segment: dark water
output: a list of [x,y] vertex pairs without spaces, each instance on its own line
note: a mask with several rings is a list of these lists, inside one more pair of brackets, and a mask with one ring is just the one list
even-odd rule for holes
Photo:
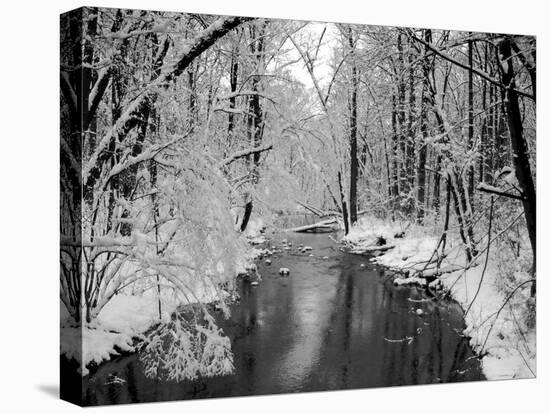
[[[453,302],[434,303],[420,289],[394,286],[380,270],[369,264],[367,258],[343,253],[327,234],[313,235],[286,234],[275,238],[271,244],[277,244],[283,236],[294,243],[293,251],[271,258],[273,265],[258,264],[263,280],[259,286],[241,285],[241,301],[233,306],[231,319],[220,324],[231,339],[235,369],[234,375],[190,383],[165,382],[146,378],[137,355],[123,357],[103,365],[85,381],[85,404],[90,405],[124,403],[330,390],[477,380],[484,379],[479,364],[465,338],[460,335],[464,327],[460,306]],[[295,251],[299,244],[311,246],[313,257]],[[290,277],[277,275],[280,267],[290,268]],[[417,316],[416,309],[422,309],[423,315]]]

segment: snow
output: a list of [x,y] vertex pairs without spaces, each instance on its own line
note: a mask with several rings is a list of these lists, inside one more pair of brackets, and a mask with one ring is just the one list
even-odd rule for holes
[[[482,359],[484,373],[489,379],[528,378],[534,377],[536,372],[536,334],[534,329],[525,332],[525,327],[520,324],[520,309],[524,308],[529,299],[529,285],[523,292],[519,292],[500,314],[496,321],[494,316],[499,310],[506,299],[506,295],[499,288],[498,280],[499,273],[493,259],[489,261],[479,293],[466,317],[466,323],[467,327],[464,333],[471,338],[470,343],[476,351],[483,351],[489,354]],[[444,286],[451,289],[452,296],[464,307],[469,306],[480,281],[483,266],[478,266],[464,273],[463,280],[457,280],[462,272],[456,272],[440,277]]]
[[504,193],[505,191],[506,190],[482,182],[478,184],[477,189],[481,191],[495,192],[500,193]]
[[398,286],[407,285],[416,285],[425,286],[427,282],[426,283],[426,279],[417,277],[409,277],[405,278],[398,278],[394,279],[394,285]]
[[[80,362],[80,371],[84,376],[89,373],[90,364],[99,364],[116,356],[121,352],[134,352],[136,345],[145,333],[159,321],[158,306],[158,294],[154,287],[143,291],[129,286],[120,293],[113,296],[90,323],[85,323],[81,326],[76,325],[64,305],[61,306],[61,351],[66,357]],[[226,292],[217,288],[211,278],[196,278],[179,275],[193,291],[193,297],[186,298],[170,289],[163,288],[161,294],[162,321],[167,322],[178,306],[188,304],[190,300],[207,303],[219,300],[221,295],[225,297]],[[273,254],[270,250],[253,247],[262,240],[265,227],[263,220],[250,220],[245,236],[249,244],[243,251],[237,250],[234,259],[235,278],[239,273],[257,272],[257,267],[254,261],[264,256]],[[149,241],[146,235],[135,228],[131,237],[117,239],[110,237],[96,237],[93,243],[95,247],[112,246],[134,246],[134,252],[145,255]],[[222,274],[226,268],[221,261],[214,261],[214,268]],[[128,267],[120,271],[132,272],[136,269]],[[256,286],[258,282],[253,280],[252,285]]]
[[[523,289],[519,289],[503,307],[512,289],[503,282],[504,277],[498,266],[498,252],[493,252],[490,256],[486,271],[483,276],[485,255],[478,259],[478,266],[471,267],[466,271],[462,270],[465,260],[459,243],[454,240],[457,236],[450,232],[447,250],[450,254],[441,264],[441,268],[458,269],[441,275],[431,285],[441,284],[460,305],[465,310],[470,308],[465,316],[466,327],[464,334],[469,337],[471,346],[481,357],[483,372],[488,379],[532,378],[536,376],[536,331],[524,322],[529,295],[530,284],[526,283]],[[365,216],[342,241],[355,247],[358,251],[372,245],[379,237],[383,237],[389,245],[393,243],[396,247],[370,260],[395,270],[410,274],[410,270],[422,270],[424,264],[431,256],[440,236],[431,234],[425,228],[415,225],[409,225],[403,237],[393,237],[405,228],[405,223],[390,223]],[[424,278],[399,276],[393,281],[397,285],[415,284],[424,286],[428,282]],[[530,279],[526,272],[516,271],[514,287]],[[482,277],[483,281],[478,294],[475,296]]]
[[[123,294],[116,295],[102,310],[96,319],[89,324],[79,327],[70,323],[69,315],[65,307],[61,307],[61,343],[62,347],[61,352],[69,359],[73,358],[81,363],[81,371],[84,376],[88,374],[88,365],[92,363],[100,364],[100,363],[120,354],[117,350],[128,352],[134,352],[134,340],[144,333],[159,320],[158,315],[158,300],[156,295],[148,292],[142,296]],[[176,308],[177,302],[167,297],[162,299],[163,320],[167,320]]]
[[265,227],[264,221],[261,219],[251,219],[248,223],[245,231],[245,235],[249,243],[253,245],[258,245],[263,244],[267,242],[267,240],[263,234]]

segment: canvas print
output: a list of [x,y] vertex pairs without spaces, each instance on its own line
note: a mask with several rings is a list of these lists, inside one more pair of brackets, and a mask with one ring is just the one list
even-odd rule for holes
[[86,7],[60,16],[60,183],[61,398],[80,405],[100,405],[505,379],[534,378],[536,374],[536,45],[535,36],[433,29]]

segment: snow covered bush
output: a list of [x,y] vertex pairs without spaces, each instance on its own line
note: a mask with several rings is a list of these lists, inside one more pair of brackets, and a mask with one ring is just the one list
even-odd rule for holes
[[146,375],[151,378],[157,378],[175,381],[191,380],[201,377],[208,377],[224,375],[232,373],[234,369],[230,341],[217,326],[214,319],[205,309],[192,309],[184,315],[181,313],[174,316],[168,323],[162,324],[148,335],[141,349],[140,359],[144,366]]
[[[62,267],[62,299],[75,320],[91,322],[115,295],[128,290],[135,294],[152,289],[174,291],[182,303],[207,302],[220,299],[222,307],[227,294],[220,289],[221,284],[231,291],[237,258],[244,254],[245,242],[239,233],[234,230],[230,209],[227,182],[203,155],[180,148],[178,154],[166,153],[155,161],[163,166],[163,173],[156,173],[154,181],[150,175],[151,165],[147,164],[140,167],[132,197],[126,199],[115,187],[94,194],[93,208],[87,203],[83,210],[86,217],[82,241],[63,240],[67,265]],[[82,255],[77,252],[78,243],[82,243]],[[82,268],[82,281],[79,275]]]

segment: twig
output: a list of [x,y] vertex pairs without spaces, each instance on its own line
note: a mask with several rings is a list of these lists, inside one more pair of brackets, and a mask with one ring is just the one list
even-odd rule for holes
[[483,354],[483,350],[487,343],[489,337],[495,324],[495,323],[499,316],[501,311],[503,310],[505,306],[513,296],[520,288],[529,283],[533,283],[537,280],[533,278],[534,279],[529,279],[525,281],[520,284],[510,293],[496,313],[494,313],[487,318],[478,326],[480,327],[484,324],[495,315],[495,321],[491,326],[489,330],[482,346],[479,353],[481,355]]
[[514,199],[517,200],[524,201],[525,197],[521,195],[519,195],[508,193],[502,189],[489,187],[485,185],[482,185],[485,183],[481,183],[475,188],[479,191],[484,192],[491,194],[496,194],[496,195]]
[[[523,216],[524,212],[522,211],[519,215],[514,218],[503,230],[493,237],[493,239],[488,242],[488,245],[503,235],[507,231]],[[448,296],[452,290],[452,289],[469,268],[468,265],[448,289],[446,296]],[[478,255],[472,259],[471,263],[473,263],[484,253],[487,247],[482,250],[483,251],[478,252]]]
[[271,150],[274,146],[271,144],[267,144],[263,146],[253,147],[242,150],[235,153],[221,161],[220,167],[224,167],[230,164],[238,159],[249,155]]
[[464,317],[466,317],[478,295],[480,291],[484,278],[485,273],[488,265],[491,241],[491,233],[493,217],[494,197],[491,197],[491,201],[489,217],[488,236],[488,243],[486,251],[486,258],[483,270],[477,288],[476,292],[472,300],[468,306],[464,313]]
[[414,338],[410,336],[407,336],[401,339],[389,339],[384,337],[383,339],[388,342],[393,343],[399,343],[406,342],[409,344],[411,344],[413,342]]

